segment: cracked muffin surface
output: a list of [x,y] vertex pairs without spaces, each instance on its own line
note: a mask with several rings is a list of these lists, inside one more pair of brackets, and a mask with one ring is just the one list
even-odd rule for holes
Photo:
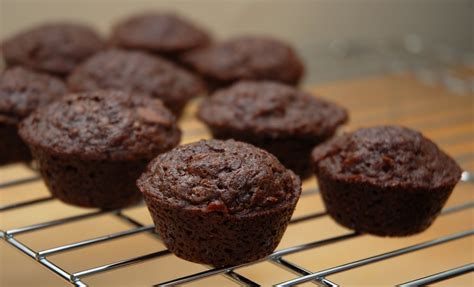
[[175,117],[159,100],[118,91],[102,90],[98,91],[68,95],[30,115],[21,125],[20,134],[29,145],[43,149],[54,155],[98,160],[103,159],[115,160],[139,159],[151,159],[157,154],[170,149],[179,143],[181,133],[177,126]]
[[184,208],[198,208],[206,212],[219,211],[226,213],[246,213],[270,208],[293,201],[298,196],[297,189],[299,179],[290,171],[284,168],[275,157],[264,151],[245,143],[233,141],[208,140],[186,145],[180,146],[169,152],[158,156],[149,166],[139,183],[148,192],[153,192],[159,199]]
[[322,170],[341,180],[364,182],[382,186],[401,186],[434,188],[455,183],[460,179],[461,170],[456,162],[443,152],[431,141],[418,132],[400,126],[382,126],[378,127],[360,129],[352,133],[345,134],[330,141],[315,149],[312,156],[317,172]]

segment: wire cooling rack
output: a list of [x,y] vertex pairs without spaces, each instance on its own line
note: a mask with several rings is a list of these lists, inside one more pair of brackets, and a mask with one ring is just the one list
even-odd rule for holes
[[[109,244],[121,238],[131,238],[138,234],[147,234],[160,242],[160,236],[154,230],[154,226],[143,222],[127,214],[128,209],[146,208],[142,203],[136,207],[106,211],[87,210],[87,212],[28,225],[5,229],[0,225],[0,236],[4,242],[18,250],[74,286],[89,286],[88,279],[94,275],[99,276],[108,271],[120,269],[152,260],[157,267],[157,273],[163,259],[173,255],[165,249],[152,252],[73,272],[50,259],[56,255],[67,255],[71,251]],[[170,286],[202,282],[201,280],[215,276],[223,276],[229,280],[229,284],[234,283],[245,286],[258,286],[265,284],[239,272],[262,262],[267,262],[294,274],[291,279],[283,282],[271,282],[276,286],[292,286],[307,283],[323,286],[338,286],[338,281],[327,278],[333,275],[360,268],[407,254],[454,242],[474,235],[472,224],[468,230],[460,228],[452,232],[417,242],[400,248],[315,271],[311,271],[287,257],[347,242],[366,235],[346,230],[341,234],[317,240],[308,240],[303,243],[278,249],[271,255],[259,261],[232,267],[218,268],[206,266],[204,271],[192,272],[184,276],[163,282],[155,282],[157,286]],[[21,236],[27,234],[47,233],[55,227],[78,224],[86,220],[94,220],[106,215],[127,225],[127,229],[44,249],[36,248],[24,240]],[[427,273],[416,279],[405,278],[403,274],[398,274],[400,286],[425,285],[445,280],[474,271],[474,263],[467,264],[463,263],[431,274]],[[49,196],[44,196],[0,205],[0,215],[44,206],[57,200]],[[13,192],[23,187],[28,188],[31,184],[41,180],[37,174],[0,182],[0,193]],[[471,197],[466,200],[450,205],[443,210],[440,216],[444,217],[473,211],[474,201]],[[293,216],[290,226],[324,220],[329,217],[323,209],[301,215]],[[459,184],[454,193],[460,188],[472,190],[474,179],[472,173],[465,171]],[[309,200],[318,195],[318,188],[313,184],[305,186],[300,203]],[[184,134],[195,137],[206,137],[201,129],[192,123],[185,125],[189,128]],[[454,156],[459,161],[472,160],[473,154],[469,151]],[[452,142],[453,136],[449,136],[447,142]],[[462,135],[457,137],[466,140],[466,136]],[[433,126],[439,124],[436,117]],[[123,286],[130,286],[127,282],[123,282]],[[472,135],[468,135],[467,140],[470,141]],[[392,122],[400,118],[392,118]],[[425,129],[430,126],[425,123]]]
[[[124,214],[122,209],[106,211],[95,211],[75,216],[67,217],[18,228],[0,231],[0,236],[8,243],[75,286],[88,286],[83,280],[89,276],[139,263],[148,260],[170,255],[168,249],[103,265],[73,273],[67,271],[50,261],[47,257],[60,253],[140,233],[150,232],[157,240],[161,240],[159,234],[155,233],[153,225],[145,225]],[[384,260],[474,235],[474,229],[462,231],[395,250],[344,264],[316,272],[311,272],[295,264],[283,257],[310,249],[317,248],[362,236],[360,233],[352,232],[329,238],[278,250],[264,259],[299,276],[292,280],[275,285],[278,286],[291,286],[310,281],[321,286],[338,286],[336,282],[332,282],[325,277],[330,275],[371,264]],[[130,229],[123,231],[42,250],[34,250],[16,238],[17,235],[45,230],[51,227],[75,222],[103,214],[110,214],[132,226]],[[155,286],[173,286],[196,281],[209,276],[222,275],[243,286],[261,286],[257,283],[237,273],[238,269],[256,262],[236,266],[219,268],[209,268],[208,270],[157,284]],[[474,263],[454,268],[401,284],[400,286],[426,285],[458,276],[474,271]],[[54,200],[51,196],[0,206],[0,212],[22,208]],[[474,200],[446,208],[442,211],[441,216],[462,211],[474,207]],[[291,219],[290,224],[297,224],[304,221],[315,220],[327,216],[326,212],[322,211]],[[0,188],[10,187],[40,180],[39,176],[35,176],[1,183]],[[474,178],[469,172],[464,172],[462,178],[462,184],[473,184]],[[317,188],[304,191],[303,197],[318,192]]]

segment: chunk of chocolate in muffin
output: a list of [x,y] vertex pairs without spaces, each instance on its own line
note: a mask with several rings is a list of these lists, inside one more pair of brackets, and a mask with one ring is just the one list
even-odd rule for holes
[[59,79],[47,74],[38,73],[22,67],[12,67],[3,71],[0,76],[0,165],[17,162],[27,162],[31,161],[31,155],[27,147],[18,135],[18,123],[36,109],[49,103],[60,96],[67,94],[67,90],[65,84]]
[[186,71],[163,59],[149,55],[145,53],[136,51],[112,50],[108,50],[96,54],[81,65],[72,73],[68,79],[68,85],[71,91],[93,91],[99,89],[112,89],[128,91],[138,94],[142,94],[162,100],[167,107],[176,115],[180,115],[186,103],[193,97],[204,91],[202,83],[194,76]]
[[204,101],[199,108],[198,116],[210,129],[215,138],[224,139],[230,138],[251,143],[268,151],[275,155],[285,166],[304,178],[311,174],[310,154],[313,147],[331,137],[339,126],[347,121],[348,117],[346,110],[333,103],[323,100],[284,84],[272,82],[257,82],[245,81],[234,84],[230,88],[218,91]]
[[116,91],[98,91],[94,92],[68,95],[33,113],[20,124],[20,135],[30,148],[34,157],[38,160],[41,173],[50,192],[59,199],[67,203],[80,206],[107,209],[123,207],[135,203],[141,199],[135,181],[151,159],[161,153],[169,150],[179,143],[181,133],[176,124],[175,117],[159,100],[133,94]]
[[201,49],[187,53],[182,58],[183,62],[207,80],[209,87],[216,88],[227,86],[239,80],[269,80],[276,81],[292,85],[298,84],[304,73],[304,68],[303,63],[290,45],[275,39],[267,37],[248,36],[234,38],[222,43],[217,43]]
[[248,144],[234,141],[207,140],[181,146],[159,156],[151,162],[137,182],[139,188],[143,194],[157,230],[170,250],[178,256],[190,261],[218,266],[227,266],[240,264],[260,259],[270,254],[277,246],[287,226],[301,192],[301,182],[293,172],[284,168],[275,157],[265,151]]
[[210,36],[204,29],[186,19],[173,13],[163,12],[148,12],[135,15],[119,23],[114,27],[111,38],[111,42],[117,46],[129,49],[139,49],[167,56],[171,56],[207,45],[210,41]]
[[91,28],[82,24],[63,22],[49,23],[23,31],[13,36],[2,43],[2,50],[5,61],[8,66],[19,65],[30,67],[30,68],[62,76],[66,75],[70,72],[80,63],[90,56],[103,48],[103,42],[97,33]]
[[431,225],[441,210],[461,176],[461,170],[454,160],[444,153],[431,141],[418,132],[403,127],[393,126],[378,126],[380,127],[365,128],[337,137],[314,149],[312,156],[314,168],[325,205],[328,212],[337,222],[344,226],[361,232],[384,236],[402,236],[414,234],[423,231]]

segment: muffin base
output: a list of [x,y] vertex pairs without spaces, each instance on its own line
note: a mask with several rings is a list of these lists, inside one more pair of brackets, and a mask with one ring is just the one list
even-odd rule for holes
[[362,233],[367,233],[382,236],[407,236],[421,232],[428,228],[435,220],[452,192],[454,185],[431,189],[422,188],[380,187],[362,183],[341,181],[335,179],[321,171],[317,176],[324,204],[329,215],[337,222],[346,227]]
[[223,129],[210,127],[213,137],[219,139],[230,139],[230,138],[252,144],[267,151],[276,156],[283,165],[294,172],[302,179],[308,178],[312,175],[311,160],[310,156],[313,148],[317,145],[323,142],[326,138],[314,138],[310,140],[306,139],[276,139],[267,137],[258,137],[250,134],[246,134]]
[[18,130],[16,125],[0,124],[0,165],[2,165],[19,162],[30,162],[32,159],[32,157],[28,147],[23,141],[18,134]]
[[39,163],[39,168],[46,185],[53,196],[66,203],[78,206],[105,209],[112,209],[124,207],[139,202],[142,197],[135,184],[136,179],[145,168],[147,162],[143,160],[127,162],[123,161],[86,161],[74,159],[66,159],[53,156],[37,150],[33,150],[33,154]]
[[272,253],[279,243],[288,224],[297,202],[297,196],[294,201],[271,210],[259,211],[244,215],[224,214],[220,212],[206,212],[199,209],[174,206],[164,203],[152,194],[144,192],[144,198],[157,229],[168,249],[179,257],[189,261],[212,265],[217,267],[237,265],[261,259]]

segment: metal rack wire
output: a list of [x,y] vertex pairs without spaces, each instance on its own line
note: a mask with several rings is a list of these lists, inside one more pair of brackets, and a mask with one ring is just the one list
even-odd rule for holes
[[[144,225],[123,213],[124,210],[118,209],[107,211],[95,211],[27,226],[0,231],[0,238],[54,273],[75,286],[89,286],[83,280],[89,276],[120,268],[169,255],[169,250],[162,250],[139,256],[99,266],[73,273],[65,270],[48,259],[49,256],[72,250],[110,241],[140,233],[148,233],[160,240],[159,234],[155,233],[153,225]],[[334,282],[330,281],[327,276],[364,266],[405,254],[468,237],[474,235],[474,229],[469,229],[402,248],[315,272],[310,271],[303,268],[285,258],[288,255],[345,241],[365,235],[354,232],[350,232],[340,235],[278,250],[260,261],[267,261],[297,275],[295,279],[280,283],[274,286],[292,286],[306,282],[311,282],[320,286],[339,286]],[[33,232],[53,227],[72,223],[106,214],[113,215],[116,219],[124,222],[131,226],[130,229],[43,250],[34,250],[29,246],[18,239],[17,235]],[[237,269],[257,263],[253,262],[237,266],[218,268],[208,267],[207,270],[157,284],[154,286],[173,286],[195,281],[212,276],[222,275],[240,285],[247,286],[260,286],[260,284],[238,273]],[[474,262],[401,284],[399,286],[425,285],[455,277],[474,271]],[[48,196],[1,206],[0,213],[9,210],[14,210],[44,203],[55,199]],[[441,214],[442,216],[474,208],[474,201],[469,201],[444,209]],[[328,215],[323,211],[294,218],[290,221],[292,225],[307,221],[321,219]],[[16,186],[39,180],[38,175],[11,181],[0,183],[0,189]],[[474,181],[472,174],[464,171],[461,184],[473,185]],[[304,191],[302,197],[319,192],[317,187]]]
[[[88,286],[88,277],[95,275],[156,259],[158,264],[168,256],[172,256],[168,250],[159,250],[113,262],[74,272],[58,263],[54,263],[51,257],[74,250],[107,244],[123,238],[134,240],[134,235],[145,234],[159,241],[160,237],[154,230],[154,225],[144,223],[127,214],[131,208],[106,211],[93,211],[29,225],[5,229],[4,225],[0,227],[0,238],[8,245],[12,246],[74,286]],[[308,270],[289,259],[291,255],[300,254],[321,248],[342,244],[367,235],[347,231],[343,233],[316,240],[305,240],[276,251],[266,258],[259,261],[237,266],[218,268],[206,266],[206,270],[163,282],[157,282],[156,286],[170,286],[194,282],[214,276],[224,276],[232,282],[245,286],[258,286],[262,283],[243,275],[245,267],[253,267],[262,262],[268,262],[295,275],[294,279],[284,282],[271,282],[277,286],[292,286],[307,282],[322,286],[339,286],[327,278],[332,275],[367,266],[407,254],[471,237],[474,235],[472,224],[467,231],[457,228],[452,234],[445,234],[441,237],[436,236],[398,249],[338,265],[321,270]],[[457,134],[446,134],[437,138],[435,142],[460,148],[455,157],[458,162],[463,163],[472,162],[473,158],[472,147],[465,148],[464,144],[472,140],[473,133],[466,134],[465,130],[471,131],[470,121],[472,117],[465,118],[465,114],[472,116],[466,97],[456,99],[456,110],[452,105],[453,101],[451,97],[444,97],[435,94],[430,90],[424,94],[415,89],[418,97],[413,99],[410,94],[397,95],[396,101],[411,103],[408,107],[398,109],[389,122],[407,124],[422,129],[445,129],[448,125],[456,128]],[[74,225],[86,220],[97,220],[103,216],[109,216],[115,221],[126,224],[127,229],[52,247],[47,249],[35,248],[19,235],[47,232],[54,227]],[[462,275],[474,271],[474,262],[466,265],[441,267],[449,270],[431,270],[436,274],[421,274],[421,278],[405,282],[400,282],[400,286],[426,285]],[[57,201],[50,196],[43,195],[33,199],[0,205],[0,216],[7,213],[11,214],[28,208],[39,207]],[[346,102],[352,113],[355,122],[377,124],[381,121],[380,112],[366,114],[367,109],[360,107],[360,103],[354,102],[352,107]],[[40,175],[34,174],[16,180],[0,182],[0,193],[10,192],[22,187],[26,188],[29,183],[40,181]],[[315,223],[328,217],[323,210],[293,217],[290,223],[292,226],[304,223]],[[474,209],[474,201],[471,196],[468,200],[446,208],[442,212],[441,216],[470,212]],[[204,129],[193,122],[186,125],[194,127],[185,131],[187,136],[194,140],[199,137],[205,137]],[[474,184],[473,170],[462,174],[461,184],[471,193]],[[371,110],[394,103],[388,96],[384,98],[377,94],[378,106],[372,105]],[[448,104],[455,113],[450,113],[451,117],[446,119],[440,118],[438,112],[445,109]],[[318,189],[314,186],[303,191],[302,199],[318,193]],[[421,109],[426,119],[420,118],[418,114]],[[400,273],[400,281],[405,281],[404,276]],[[429,106],[429,112],[421,108]],[[406,120],[410,115],[416,118]],[[366,94],[363,89],[360,94]],[[398,80],[395,85],[400,85]],[[371,98],[371,102],[377,101]]]

